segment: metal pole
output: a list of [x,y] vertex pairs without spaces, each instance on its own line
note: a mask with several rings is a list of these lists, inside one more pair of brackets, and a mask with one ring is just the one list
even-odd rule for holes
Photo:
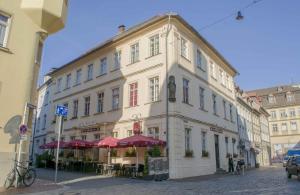
[[63,116],[60,115],[58,118],[59,118],[58,131],[57,146],[56,157],[56,161],[55,176],[55,183],[57,183],[57,179],[58,163],[59,154],[60,142],[60,138],[62,130]]

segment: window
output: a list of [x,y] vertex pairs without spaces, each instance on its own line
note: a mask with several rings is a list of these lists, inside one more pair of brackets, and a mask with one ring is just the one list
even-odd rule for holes
[[86,135],[82,135],[81,138],[81,140],[86,140],[87,135],[86,137]]
[[6,16],[0,13],[0,47],[6,47],[6,42],[8,35],[9,18],[9,17]]
[[225,137],[225,142],[226,150],[226,154],[230,153],[229,152],[228,143],[228,137]]
[[231,89],[230,84],[230,79],[228,74],[226,74],[225,82],[225,86],[229,89]]
[[186,39],[182,38],[181,39],[181,56],[186,57],[184,58],[188,58],[188,43]]
[[185,128],[185,151],[191,151],[191,129],[189,128]]
[[48,115],[44,114],[43,118],[43,122],[42,125],[43,123],[42,128],[43,129],[47,128],[46,127],[47,116]]
[[70,136],[70,140],[72,141],[76,139],[76,136]]
[[291,117],[295,117],[296,116],[296,112],[295,109],[289,109],[290,118]]
[[107,58],[106,57],[100,60],[100,73],[98,74],[103,75],[107,73]]
[[135,43],[137,44],[131,45],[131,63],[134,63],[138,61],[139,59],[139,43]]
[[292,93],[291,92],[287,92],[286,95],[287,102],[291,102],[294,101],[294,97]]
[[113,137],[116,138],[118,138],[118,132],[116,131],[113,132]]
[[185,79],[183,79],[183,102],[189,104],[189,80]]
[[94,134],[94,140],[100,140],[100,134]]
[[138,96],[138,83],[136,82],[129,85],[129,106],[132,107],[137,106],[138,100],[137,102]]
[[114,110],[119,108],[119,88],[116,88],[112,89],[112,109]]
[[94,79],[93,78],[93,64],[89,64],[91,65],[88,65],[87,76],[87,81]]
[[297,129],[297,122],[296,121],[292,121],[290,122],[291,130],[296,131]]
[[84,113],[85,116],[89,116],[90,112],[90,96],[84,98],[85,102],[85,106]]
[[149,81],[150,101],[153,102],[158,101],[159,99],[159,78],[158,76],[156,77],[150,78]]
[[272,119],[276,119],[277,118],[276,113],[276,111],[271,111],[271,117]]
[[224,71],[220,69],[219,71],[220,75],[219,77],[221,81],[221,84],[224,86],[226,86],[225,80],[225,76]]
[[102,113],[103,112],[104,100],[104,92],[101,92],[97,94],[97,99],[98,97],[97,101],[98,99],[97,104],[97,111],[98,113]]
[[120,69],[121,61],[121,51],[116,51],[114,54],[114,70]]
[[65,137],[61,137],[60,140],[61,141],[65,141]]
[[76,76],[75,85],[79,85],[81,82],[81,78],[82,70],[80,69],[76,71]]
[[197,48],[196,57],[196,61],[197,67],[203,70],[204,70],[204,68],[202,60],[203,56],[200,50],[198,49]]
[[211,60],[210,63],[210,72],[211,78],[212,76],[215,80],[216,78],[216,72],[215,65]]
[[40,117],[38,117],[37,120],[36,130],[39,130],[40,128]]
[[226,109],[227,105],[226,107],[226,102],[227,101],[223,100],[223,108],[224,114],[224,118],[227,119],[227,107]]
[[282,123],[281,126],[281,130],[283,131],[287,131],[287,123]]
[[127,137],[128,137],[132,136],[132,130],[127,130]]
[[280,114],[281,118],[283,118],[287,117],[286,111],[284,110],[280,110]]
[[49,101],[49,91],[46,91],[46,92],[44,100],[44,105],[47,105]]
[[159,54],[159,35],[155,35],[149,38],[150,44],[150,56],[153,56]]
[[71,84],[71,74],[68,74],[66,78],[66,84],[65,88],[67,89],[70,88]]
[[159,139],[159,128],[157,127],[151,127],[149,128],[148,129],[148,135],[149,137],[153,137],[155,139]]
[[[62,105],[68,109],[68,103],[65,103]],[[63,119],[66,120],[67,118],[67,116],[64,116]]]
[[235,149],[236,139],[234,138],[232,138],[232,147],[233,151],[232,149],[233,153],[234,155],[235,153]]
[[275,96],[271,94],[268,96],[268,100],[270,104],[274,104],[276,101],[275,97],[273,97]]
[[207,151],[206,141],[206,137],[207,133],[203,131],[201,132],[202,136],[202,151]]
[[233,122],[234,121],[233,118],[233,108],[232,104],[229,104],[230,117],[230,121]]
[[73,118],[77,118],[78,114],[78,100],[73,100]]
[[213,107],[213,112],[216,116],[217,114],[217,102],[216,98],[217,98],[215,94],[212,95]]
[[205,109],[205,89],[201,87],[199,87],[199,91],[200,103],[200,109],[203,110]]
[[62,79],[63,78],[59,78],[57,81],[57,91],[56,89],[57,93],[61,91]]

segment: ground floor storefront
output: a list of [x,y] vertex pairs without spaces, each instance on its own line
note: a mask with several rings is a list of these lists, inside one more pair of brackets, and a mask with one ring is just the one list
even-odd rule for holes
[[300,134],[297,134],[293,135],[288,135],[272,136],[270,137],[271,145],[271,158],[273,162],[278,162],[282,161],[282,160],[287,153],[288,150],[293,148],[299,145],[300,147]]

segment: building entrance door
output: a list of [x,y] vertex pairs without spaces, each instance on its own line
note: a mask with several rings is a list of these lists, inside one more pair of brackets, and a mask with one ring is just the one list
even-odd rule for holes
[[219,169],[220,167],[220,162],[219,147],[219,135],[214,134],[216,135],[214,135],[215,145],[215,154],[216,164],[216,168]]

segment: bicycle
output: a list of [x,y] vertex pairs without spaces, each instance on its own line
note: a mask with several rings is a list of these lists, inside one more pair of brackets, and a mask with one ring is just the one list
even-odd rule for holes
[[[32,168],[23,165],[23,163],[29,163],[29,161],[19,162],[15,160],[13,161],[15,161],[14,166],[14,167],[8,175],[5,181],[5,183],[4,187],[7,189],[8,189],[13,186],[13,184],[16,179],[16,172],[18,175],[18,183],[21,181],[27,187],[31,186],[34,182],[36,178],[36,171]],[[20,168],[24,170],[25,171],[21,171],[17,168]]]

